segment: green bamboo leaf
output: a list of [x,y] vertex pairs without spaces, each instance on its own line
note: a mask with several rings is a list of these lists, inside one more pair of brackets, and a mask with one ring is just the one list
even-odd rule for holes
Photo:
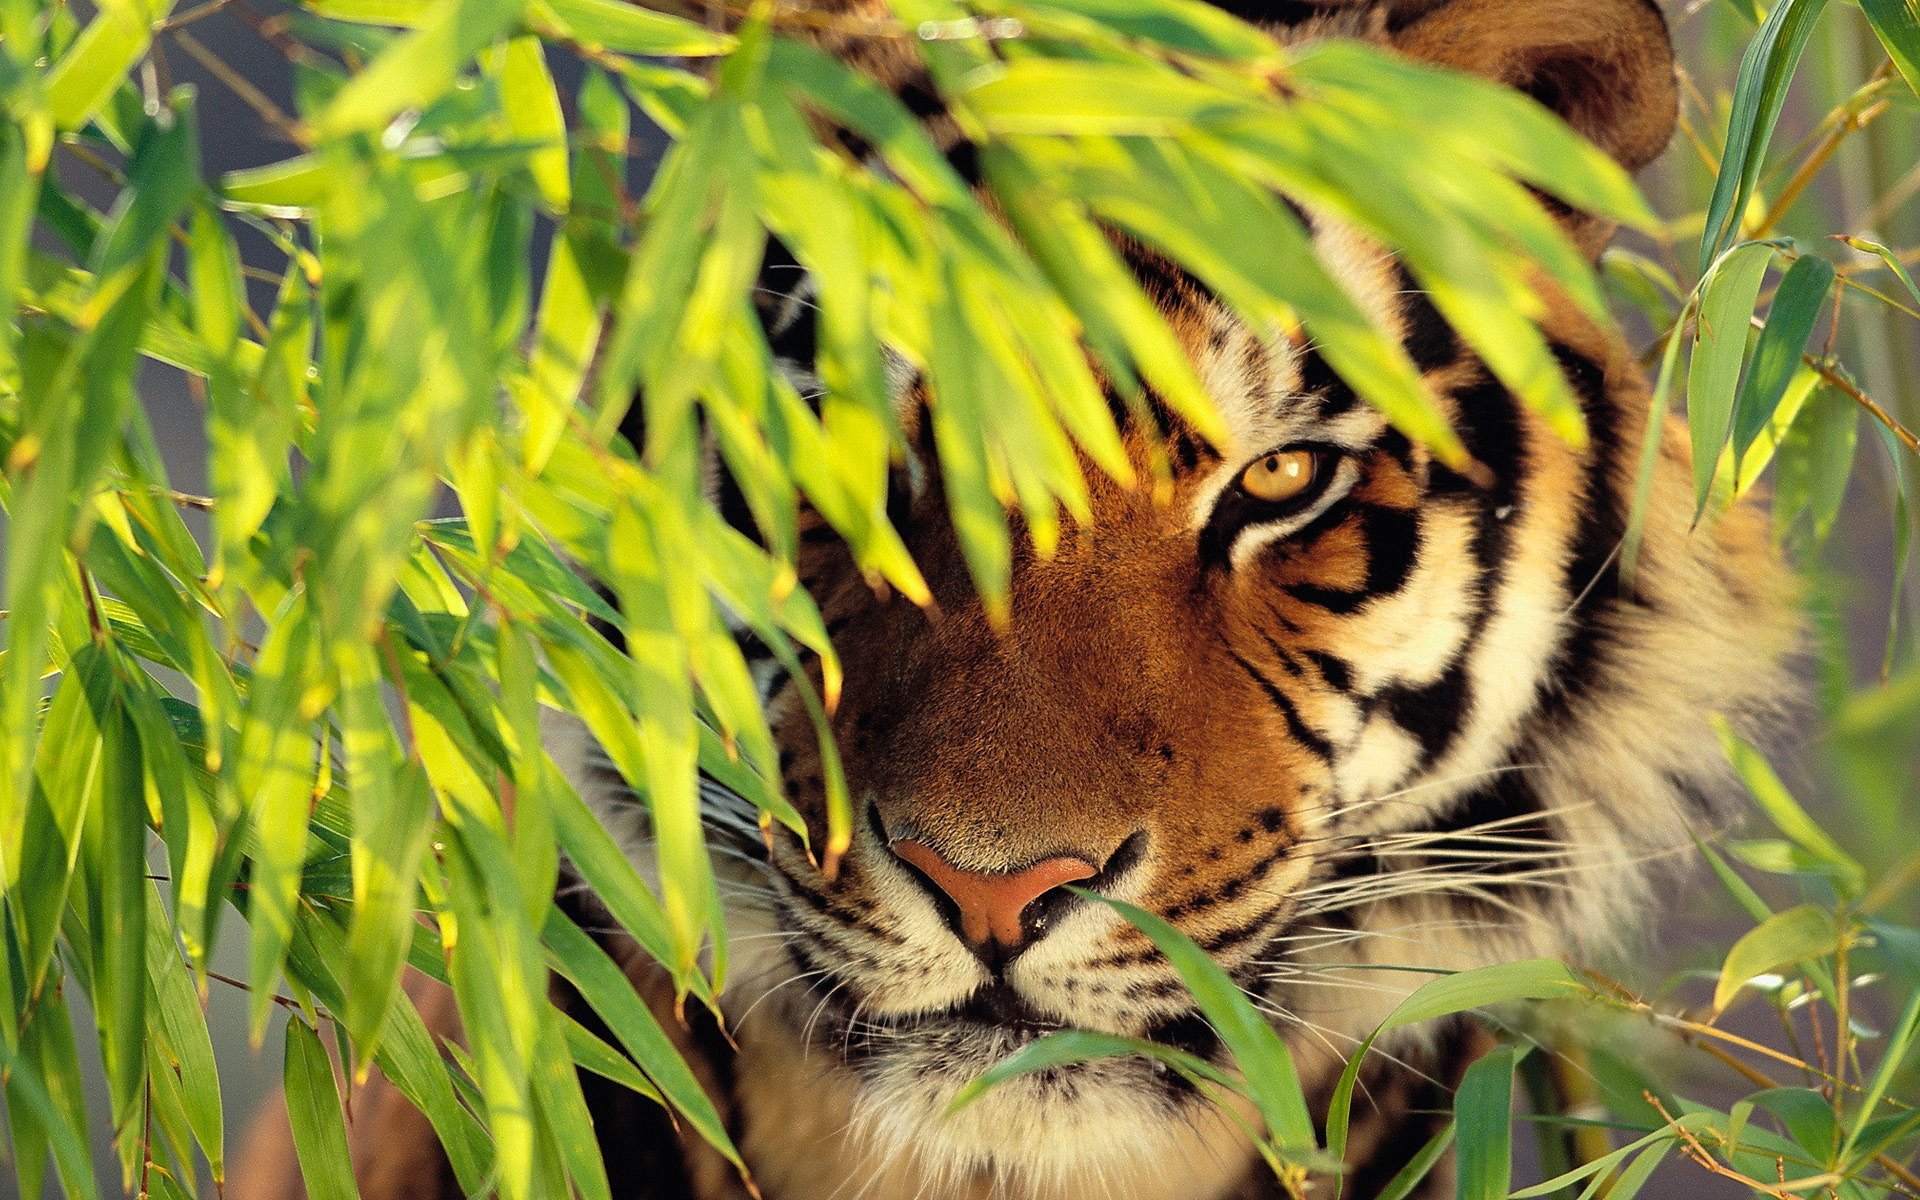
[[255,1040],[263,1036],[285,948],[292,933],[295,902],[306,844],[308,808],[313,791],[316,748],[310,731],[318,660],[312,618],[303,598],[297,594],[276,615],[257,659],[240,738],[240,756],[233,779],[255,837],[246,899],[250,948],[250,1018]]
[[1853,249],[1877,255],[1914,298],[1916,303],[1920,305],[1920,288],[1906,268],[1900,257],[1885,245],[1864,238],[1844,236],[1838,239]]
[[314,123],[321,137],[332,138],[381,127],[404,109],[423,105],[444,93],[477,53],[513,26],[524,10],[529,0],[437,0],[413,32],[398,41],[341,88]]
[[78,315],[83,326],[93,324],[130,288],[152,255],[154,247],[164,241],[173,222],[184,213],[200,185],[196,106],[190,89],[182,89],[138,128],[127,170],[127,186],[97,241],[92,265],[96,288]]
[[1803,513],[1810,513],[1815,545],[1823,544],[1837,522],[1856,456],[1860,418],[1860,408],[1849,398],[1828,387],[1817,387],[1803,403],[1804,411],[1787,430],[1778,449],[1774,505],[1776,526],[1783,531]]
[[544,1111],[546,1131],[550,1134],[573,1191],[584,1200],[613,1200],[592,1117],[587,1105],[570,1049],[569,1030],[575,1026],[559,1011],[550,1007],[542,1014],[541,1051],[535,1056],[533,1081],[535,1093]]
[[1160,46],[1208,57],[1279,67],[1285,63],[1282,53],[1266,33],[1212,5],[1185,0],[1145,7],[1118,0],[1044,0],[1040,3],[982,5],[984,11],[1016,13],[1029,24],[1045,24],[1071,17],[1073,22],[1065,27],[1078,37],[1149,41]]
[[[1733,492],[1735,499],[1748,494],[1760,481],[1789,437],[1803,411],[1807,410],[1822,381],[1818,373],[1803,362],[1796,366],[1773,413],[1740,457]],[[1795,513],[1776,511],[1776,522],[1782,524],[1790,520]]]
[[1717,260],[1702,282],[1698,324],[1688,371],[1687,412],[1691,438],[1696,510],[1703,509],[1714,480],[1721,453],[1731,431],[1734,405],[1750,331],[1750,324],[1762,279],[1776,251],[1767,243],[1744,243]]
[[152,1062],[149,1069],[159,1072],[170,1070],[177,1074],[185,1115],[199,1148],[206,1156],[216,1185],[225,1179],[223,1109],[218,1071],[207,1023],[188,968],[168,931],[166,918],[157,891],[149,888],[146,963],[153,990],[151,997],[158,1020],[155,1033],[166,1062]]
[[666,1100],[627,1055],[616,1049],[570,1017],[565,1017],[565,1038],[572,1061],[578,1067],[624,1087],[665,1107]]
[[595,293],[590,272],[594,258],[615,252],[611,240],[576,218],[555,229],[529,354],[527,386],[521,390],[529,425],[521,449],[524,468],[536,474],[544,469],[564,431],[576,404],[602,330],[604,307]]
[[1698,270],[1702,276],[1738,236],[1740,224],[1761,169],[1793,75],[1826,0],[1780,0],[1747,47],[1739,69],[1726,141],[1702,236]]
[[936,450],[951,519],[977,591],[990,619],[1000,626],[1007,620],[1011,545],[1002,493],[995,490],[991,449],[985,438],[986,416],[994,396],[982,383],[980,358],[967,347],[968,320],[956,301],[959,290],[966,286],[956,271],[950,271],[929,331],[929,406]]
[[1361,1045],[1340,1074],[1330,1101],[1327,1125],[1327,1153],[1341,1159],[1346,1153],[1353,1095],[1361,1067],[1372,1046],[1382,1034],[1420,1022],[1514,1000],[1564,999],[1591,993],[1589,988],[1565,963],[1539,958],[1477,968],[1434,978],[1411,993]]
[[1734,405],[1732,421],[1732,446],[1735,464],[1744,473],[1746,455],[1778,410],[1795,375],[1802,370],[1801,357],[1836,275],[1828,260],[1803,253],[1781,279]]
[[1150,1040],[1079,1030],[1063,1030],[1043,1036],[1001,1059],[957,1091],[945,1110],[951,1116],[992,1089],[1018,1077],[1102,1058],[1136,1056],[1145,1057],[1176,1069],[1192,1083],[1210,1083],[1233,1090],[1237,1087],[1230,1077],[1202,1058]]
[[[30,145],[26,125],[10,121],[0,127],[0,312],[16,312],[16,299],[22,286],[36,209],[40,208],[44,163],[33,163],[34,148]],[[15,345],[18,336],[12,322],[0,322],[0,371],[12,371],[16,368]]]
[[[731,37],[676,16],[610,0],[537,0],[529,7],[532,23],[597,49],[657,57],[699,57],[727,53],[734,44]],[[424,26],[433,16],[434,0],[316,0],[309,6],[319,14],[336,20],[408,28]]]
[[668,563],[685,564],[685,558],[663,554],[660,536],[663,498],[645,518],[632,504],[616,510],[612,531],[614,582],[627,623],[626,638],[635,707],[640,774],[630,779],[645,794],[655,847],[661,866],[661,903],[673,941],[670,962],[679,974],[691,973],[713,922],[709,902],[711,870],[696,790],[697,739],[688,648],[679,635],[667,578]]
[[165,20],[173,6],[170,0],[106,0],[97,7],[94,18],[48,72],[45,83],[47,108],[54,124],[62,130],[79,129],[107,102],[151,44],[154,31]]
[[978,77],[978,82],[965,93],[964,102],[990,130],[1000,134],[1155,136],[1164,137],[1186,132],[1196,125],[1219,124],[1256,117],[1262,107],[1252,94],[1236,94],[1204,80],[1165,72],[1146,73],[1129,64],[1036,57],[1013,61]]
[[[497,79],[508,139],[540,146],[527,164],[543,206],[552,212],[565,212],[571,201],[570,173],[565,120],[540,39],[525,36],[513,38],[487,53],[483,59],[487,72]],[[637,12],[645,11],[623,5],[624,9]]]
[[97,800],[87,808],[82,852],[86,865],[91,1001],[101,1038],[102,1061],[112,1099],[114,1128],[124,1138],[137,1127],[147,1069],[146,874],[147,810],[138,734],[127,714],[122,679],[133,670],[118,653],[112,655],[115,682],[106,694],[107,709],[94,713],[100,735]]
[[1805,904],[1775,914],[1737,940],[1728,951],[1716,985],[1712,1009],[1716,1016],[1725,1010],[1739,990],[1755,977],[1785,965],[1819,958],[1833,952],[1844,934],[1837,928],[1835,915],[1815,905]]
[[[490,1173],[491,1149],[485,1131],[469,1109],[458,1101],[450,1070],[433,1035],[428,1030],[411,997],[404,995],[390,1008],[388,1022],[374,1057],[382,1073],[429,1121],[441,1143],[463,1191],[470,1196],[481,1192]],[[303,911],[288,956],[288,974],[333,1011],[345,1006],[333,965],[345,960],[345,935],[325,917]],[[425,967],[444,972],[437,953]]]
[[1740,735],[1726,719],[1716,714],[1710,719],[1725,754],[1739,779],[1771,822],[1811,856],[1831,869],[1843,897],[1855,897],[1864,888],[1865,869],[1832,838],[1797,802],[1763,755]]
[[[1511,1192],[1512,1200],[1526,1200],[1562,1192],[1573,1184],[1590,1179],[1603,1183],[1619,1165],[1650,1146],[1673,1141],[1673,1136],[1669,1129],[1661,1127],[1610,1152],[1583,1163],[1572,1169],[1536,1184]],[[1730,1125],[1728,1141],[1735,1144],[1738,1140],[1737,1134]]]
[[1626,169],[1526,93],[1476,75],[1443,69],[1382,52],[1364,43],[1330,39],[1303,47],[1292,72],[1309,88],[1327,88],[1324,94],[1311,97],[1336,108],[1348,108],[1387,123],[1417,122],[1448,151],[1488,166],[1560,198],[1570,206],[1644,229],[1656,220]]
[[1457,1147],[1457,1196],[1462,1200],[1506,1200],[1511,1186],[1512,1160],[1512,1082],[1518,1054],[1512,1046],[1503,1046],[1470,1065],[1455,1096],[1454,1112]]
[[[1178,413],[1210,412],[1213,406],[1189,358],[1104,233],[1085,210],[1062,193],[1042,167],[1024,158],[1014,146],[988,145],[981,154],[984,169],[1017,232],[1055,288],[1070,303],[1091,348],[1123,394],[1137,392],[1136,372]],[[1219,427],[1217,415],[1210,421],[1195,420],[1196,428]]]
[[306,1192],[314,1200],[357,1200],[358,1192],[349,1155],[346,1131],[332,1062],[314,1030],[297,1018],[288,1022],[285,1044],[285,1094],[293,1139]]
[[1643,1149],[1629,1166],[1620,1172],[1605,1193],[1607,1200],[1633,1200],[1650,1180],[1657,1169],[1675,1149],[1678,1140],[1670,1138]]
[[554,20],[573,38],[585,44],[622,53],[653,57],[706,57],[730,53],[736,46],[735,38],[680,17],[613,0],[543,0],[533,11],[549,10]]
[[602,949],[556,908],[550,912],[543,933],[554,969],[573,985],[669,1103],[703,1138],[744,1173],[745,1167],[726,1131],[725,1124],[664,1029],[645,1004],[635,1002],[632,983]]
[[1247,996],[1216,962],[1166,921],[1142,908],[1075,888],[1076,894],[1108,904],[1147,935],[1180,975],[1200,1009],[1225,1044],[1246,1080],[1246,1089],[1266,1121],[1268,1132],[1284,1155],[1297,1160],[1317,1154],[1317,1139],[1290,1053],[1275,1029],[1261,1016]]
[[[79,1089],[80,1072],[77,1056],[72,1053],[71,1023],[64,1002],[56,992],[43,1000],[46,1015],[34,1025],[43,1025],[67,1052],[53,1056],[41,1054],[38,1061],[27,1061],[24,1052],[37,1048],[22,1040],[18,1051],[0,1038],[0,1075],[3,1079],[9,1120],[15,1133],[15,1150],[50,1149],[68,1195],[99,1196],[89,1148],[84,1108]],[[32,1170],[38,1174],[42,1165],[36,1157]]]
[[336,184],[339,165],[315,154],[303,154],[262,166],[227,172],[220,177],[219,193],[227,207],[243,211],[254,211],[286,218],[308,217]]
[[1920,96],[1920,4],[1913,0],[1861,0],[1861,6],[1881,44],[1898,68],[1911,89]]
[[342,970],[344,1009],[339,1013],[355,1052],[354,1068],[362,1073],[376,1051],[400,985],[400,967],[408,949],[416,914],[416,878],[433,832],[433,800],[425,774],[417,762],[406,761],[395,739],[381,692],[382,676],[370,646],[335,646],[331,658],[339,679],[341,738],[353,815],[351,864],[354,907]]
[[556,1167],[542,1135],[543,1104],[539,1104],[534,1080],[543,1012],[547,1010],[545,972],[510,869],[511,857],[491,794],[477,779],[460,779],[453,746],[429,746],[430,737],[417,721],[423,761],[450,804],[442,860],[448,870],[442,930],[451,932],[447,965],[494,1149],[501,1195],[509,1200],[527,1200],[548,1193],[545,1186]]
[[[1849,1166],[1856,1146],[1875,1146],[1875,1140],[1869,1133],[1868,1126],[1899,1074],[1907,1065],[1920,1039],[1920,993],[1916,993],[1907,1005],[1882,1049],[1880,1061],[1859,1102],[1855,1116],[1849,1125],[1835,1161]],[[1895,1120],[1909,1121],[1915,1119],[1916,1113],[1893,1113]]]
[[[1620,538],[1620,580],[1627,586],[1634,584],[1634,575],[1640,563],[1640,544],[1647,528],[1647,507],[1653,503],[1653,470],[1658,467],[1665,436],[1648,436],[1640,441],[1640,463],[1634,464],[1634,498],[1626,509],[1626,534]],[[1667,335],[1667,349],[1661,350],[1661,368],[1653,378],[1653,396],[1647,398],[1647,430],[1665,430],[1675,381],[1680,373],[1680,347],[1685,340],[1680,335],[1699,306],[1699,294],[1695,293],[1684,300]]]
[[[1278,200],[1205,163],[1180,163],[1163,150],[1134,149],[1123,167],[1101,178],[1097,209],[1185,262],[1256,328],[1287,329],[1302,321],[1331,366],[1405,433],[1455,464],[1464,463],[1465,451],[1398,340],[1384,334],[1365,314],[1357,299],[1327,271],[1297,219]],[[1225,252],[1241,238],[1264,249],[1256,256]],[[1170,206],[1163,201],[1168,194],[1183,196],[1183,203]]]

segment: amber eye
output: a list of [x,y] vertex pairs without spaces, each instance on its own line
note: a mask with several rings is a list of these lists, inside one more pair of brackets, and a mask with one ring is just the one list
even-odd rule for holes
[[1239,488],[1250,497],[1263,502],[1280,503],[1296,499],[1309,491],[1321,471],[1322,455],[1318,450],[1301,448],[1275,451],[1249,465],[1240,475]]

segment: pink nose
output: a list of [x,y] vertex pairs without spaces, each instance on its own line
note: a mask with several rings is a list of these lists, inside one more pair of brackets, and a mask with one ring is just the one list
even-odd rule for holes
[[959,908],[963,936],[976,946],[985,944],[989,938],[1012,950],[1025,941],[1021,915],[1032,902],[1063,884],[1092,877],[1098,872],[1091,863],[1074,856],[1051,857],[1014,872],[990,873],[958,869],[925,843],[913,840],[898,840],[889,844],[894,853],[917,868]]

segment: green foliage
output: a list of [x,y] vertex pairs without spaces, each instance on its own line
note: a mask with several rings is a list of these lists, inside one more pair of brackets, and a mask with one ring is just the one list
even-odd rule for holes
[[[1172,0],[894,1],[886,30],[921,58],[981,155],[986,195],[970,190],[901,102],[759,7],[731,34],[610,0],[315,0],[300,10],[295,154],[207,183],[195,96],[158,86],[170,4],[104,1],[83,26],[69,7],[0,0],[0,499],[8,517],[0,691],[0,1070],[18,1184],[100,1195],[87,1140],[106,1120],[124,1184],[157,1195],[205,1194],[225,1176],[222,1088],[205,1021],[209,989],[244,986],[256,1042],[279,1006],[294,1140],[317,1196],[353,1196],[341,1153],[343,1079],[376,1066],[429,1118],[464,1189],[510,1197],[607,1195],[574,1065],[657,1100],[737,1164],[721,1120],[611,960],[551,904],[561,854],[694,1005],[726,987],[726,944],[698,806],[705,771],[802,836],[729,618],[821,681],[808,706],[823,731],[839,677],[822,619],[793,577],[798,496],[830,522],[869,577],[920,600],[928,588],[886,517],[886,466],[900,448],[881,347],[927,378],[941,472],[968,564],[991,612],[1004,613],[1011,511],[1043,550],[1088,507],[1081,463],[1128,478],[1101,382],[1137,402],[1148,389],[1205,431],[1218,425],[1198,378],[1101,231],[1116,227],[1166,252],[1263,328],[1307,327],[1333,366],[1404,430],[1456,462],[1462,454],[1403,351],[1319,262],[1277,189],[1347,218],[1394,250],[1493,371],[1576,440],[1579,412],[1531,321],[1541,277],[1596,314],[1606,296],[1526,186],[1663,235],[1612,162],[1518,95],[1341,45],[1290,53],[1216,11]],[[1773,1194],[1824,1185],[1852,1197],[1901,1179],[1920,1133],[1912,1059],[1920,1008],[1859,1022],[1862,971],[1920,981],[1920,934],[1897,907],[1920,868],[1814,824],[1744,746],[1729,751],[1783,837],[1733,845],[1741,864],[1803,894],[1778,917],[1734,865],[1715,863],[1759,924],[1720,965],[1717,1009],[1760,995],[1788,1025],[1834,1014],[1825,1060],[1782,1051],[1802,1074],[1722,1109],[1688,1101],[1603,1037],[1631,1024],[1730,1054],[1733,1036],[1558,963],[1518,963],[1428,983],[1382,1028],[1525,998],[1581,1006],[1594,1033],[1495,1055],[1470,1073],[1452,1125],[1393,1188],[1409,1189],[1455,1140],[1472,1196],[1508,1193],[1512,1073],[1550,1055],[1590,1054],[1598,1098],[1631,1137],[1516,1195],[1630,1193],[1665,1156],[1683,1154]],[[1625,269],[1656,329],[1662,405],[1686,370],[1705,512],[1777,466],[1780,524],[1815,546],[1834,528],[1864,409],[1896,465],[1917,449],[1905,424],[1814,338],[1829,299],[1904,322],[1919,303],[1899,240],[1875,226],[1781,230],[1834,148],[1890,107],[1912,128],[1912,5],[1863,3],[1890,66],[1848,79],[1811,151],[1769,155],[1796,63],[1852,12],[1783,0],[1749,43],[1704,207],[1695,284],[1648,255]],[[1317,1139],[1283,1044],[1205,957],[1137,912],[1228,1038],[1245,1074],[1169,1061],[1209,1087],[1245,1089],[1267,1121],[1266,1153],[1286,1181],[1339,1156],[1359,1057]],[[1890,635],[1886,691],[1831,690],[1839,773],[1856,808],[1896,821],[1913,781],[1885,768],[1920,721],[1920,676]],[[578,714],[649,809],[661,869],[642,879],[541,746],[542,708]],[[816,411],[774,367],[747,293],[769,235],[783,241],[819,283],[823,397]],[[186,372],[204,403],[211,496],[175,492],[134,386],[143,362]],[[699,428],[741,478],[767,550],[729,529],[700,496]],[[399,981],[407,963],[452,986],[469,1041],[444,1057]],[[1067,1033],[1036,1044],[983,1080],[1142,1046]],[[636,109],[672,140],[643,196],[626,184]],[[829,826],[815,852],[831,867],[851,838],[851,807],[828,745]],[[552,970],[605,1021],[608,1042],[548,1005]],[[242,229],[275,247],[267,305],[237,247]],[[108,1112],[82,1095],[79,1038],[98,1041]],[[835,152],[809,115],[824,114],[872,147],[873,164]],[[213,974],[212,954],[245,932],[246,979]],[[1893,478],[1899,547],[1915,503],[1912,471]],[[1830,232],[1867,256],[1835,267],[1812,237]],[[647,398],[642,445],[617,433],[636,393]],[[1754,346],[1748,334],[1770,270],[1786,262]],[[559,56],[581,64],[577,88],[555,86]],[[994,21],[1025,31],[987,46]]]

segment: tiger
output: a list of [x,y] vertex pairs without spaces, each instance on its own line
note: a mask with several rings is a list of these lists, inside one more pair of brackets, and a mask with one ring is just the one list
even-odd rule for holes
[[[1322,1118],[1343,1062],[1404,996],[1435,973],[1530,956],[1584,956],[1627,941],[1674,884],[1669,868],[1696,832],[1726,821],[1730,785],[1710,715],[1751,731],[1779,711],[1797,633],[1794,584],[1755,505],[1694,522],[1689,445],[1677,418],[1651,426],[1649,385],[1622,335],[1551,295],[1539,323],[1582,409],[1589,438],[1575,446],[1492,377],[1396,259],[1353,228],[1306,211],[1318,252],[1406,348],[1484,475],[1456,471],[1391,426],[1306,343],[1242,324],[1197,280],[1138,245],[1126,249],[1142,285],[1185,348],[1232,435],[1216,446],[1171,414],[1123,430],[1136,467],[1166,450],[1171,485],[1157,493],[1090,472],[1092,522],[1066,528],[1051,555],[1015,538],[1007,623],[998,627],[977,597],[926,440],[926,398],[911,379],[897,389],[907,452],[888,507],[933,593],[931,605],[876,591],[823,522],[802,533],[797,570],[829,628],[844,676],[831,727],[856,809],[854,838],[836,874],[780,829],[765,846],[750,805],[710,794],[734,960],[722,1024],[674,1018],[671,985],[589,896],[564,888],[569,911],[603,940],[674,1035],[725,1119],[753,1181],[644,1099],[582,1075],[616,1196],[661,1200],[1256,1200],[1288,1194],[1254,1144],[1259,1114],[1145,1058],[1102,1058],[1010,1079],[953,1113],[959,1089],[1011,1053],[1063,1027],[1146,1039],[1230,1069],[1222,1044],[1166,956],[1096,894],[1143,907],[1194,941],[1273,1020]],[[1517,87],[1632,171],[1661,153],[1676,126],[1676,69],[1666,21],[1651,0],[1233,0],[1223,6],[1291,44],[1348,36]],[[1433,1137],[1486,1034],[1457,1019],[1394,1034],[1366,1062],[1346,1153],[1344,1193],[1372,1197]],[[426,1121],[377,1078],[356,1097],[353,1153],[367,1200],[432,1200],[459,1194]],[[760,670],[785,791],[816,835],[827,819],[822,752],[797,679],[767,662]],[[650,864],[644,812],[577,722],[554,715],[548,745],[641,866]],[[301,1194],[282,1117],[271,1118],[228,1192],[238,1200]],[[789,271],[763,314],[775,349],[802,371],[810,352],[806,293]],[[1621,562],[1642,451],[1651,437],[1653,469],[1634,571]],[[1596,261],[1615,231],[1603,219],[1555,206],[1571,240]],[[909,63],[862,63],[896,89],[932,89]],[[448,1037],[457,1026],[446,993],[422,994],[423,1012]],[[1451,1194],[1444,1165],[1415,1195]]]

